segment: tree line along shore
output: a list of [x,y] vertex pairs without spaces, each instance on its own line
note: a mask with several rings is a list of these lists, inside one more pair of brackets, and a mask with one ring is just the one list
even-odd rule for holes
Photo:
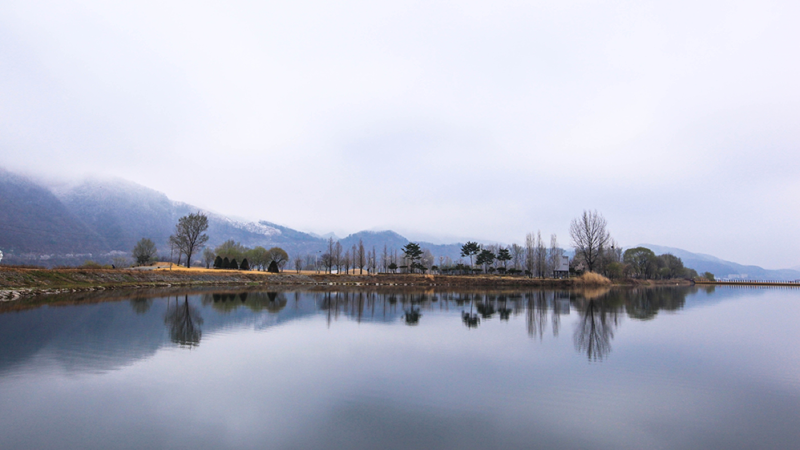
[[[151,239],[143,238],[137,242],[131,253],[133,260],[117,259],[114,265],[104,266],[88,261],[77,269],[87,270],[132,268],[139,272],[159,269],[159,260],[167,260],[166,266],[187,282],[222,282],[229,274],[206,279],[207,274],[178,274],[180,268],[205,267],[221,274],[234,270],[240,273],[272,272],[278,274],[293,273],[316,277],[376,276],[374,283],[385,283],[388,275],[401,277],[403,283],[428,283],[414,276],[434,277],[441,284],[517,284],[521,285],[620,284],[640,284],[644,282],[711,281],[715,278],[709,272],[700,276],[692,269],[684,267],[680,258],[670,254],[656,255],[649,249],[641,247],[624,250],[612,239],[603,216],[596,211],[584,211],[582,215],[571,222],[570,231],[574,255],[570,260],[559,245],[556,235],[550,235],[549,246],[544,243],[541,233],[528,233],[524,245],[484,245],[469,241],[461,246],[461,258],[455,261],[451,257],[433,255],[431,251],[414,242],[408,242],[402,249],[366,248],[361,241],[345,249],[340,242],[329,239],[326,249],[315,254],[295,255],[291,257],[282,248],[246,247],[230,239],[215,248],[207,247],[208,218],[200,212],[181,217],[169,239],[170,258],[159,257],[159,251]],[[66,274],[69,268],[57,268],[55,273]],[[43,276],[40,281],[46,285],[49,277]]]
[[[707,272],[701,275],[692,269],[684,266],[681,259],[671,254],[656,255],[652,250],[642,247],[622,249],[610,235],[605,218],[596,211],[586,211],[570,223],[570,235],[575,254],[572,259],[567,258],[555,234],[550,236],[549,245],[542,238],[541,232],[527,234],[524,245],[484,245],[471,241],[461,245],[460,259],[455,260],[447,256],[437,256],[413,241],[400,248],[365,248],[362,240],[346,249],[340,242],[330,238],[324,251],[290,256],[282,248],[246,247],[230,239],[213,249],[204,247],[209,237],[203,233],[208,227],[206,217],[200,213],[192,214],[179,219],[174,236],[170,237],[170,261],[190,267],[193,263],[207,268],[280,272],[288,270],[333,274],[416,273],[442,275],[506,275],[533,278],[562,278],[578,276],[591,271],[613,280],[625,279],[656,280],[682,279],[693,280],[714,280],[713,274]],[[132,254],[137,264],[144,265],[155,259],[158,252],[151,240],[144,238],[134,248]],[[200,258],[192,260],[192,254],[201,254]]]

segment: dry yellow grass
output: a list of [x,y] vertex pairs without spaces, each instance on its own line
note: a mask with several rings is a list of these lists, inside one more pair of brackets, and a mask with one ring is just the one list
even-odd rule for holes
[[586,272],[578,278],[578,282],[584,285],[589,286],[606,286],[611,285],[611,281],[607,278],[599,274],[592,272]]
[[[166,262],[158,262],[151,265],[157,270],[169,270],[186,272],[229,273],[245,273],[271,275],[271,272],[252,270],[248,271],[244,271],[232,269],[223,269],[205,268],[205,266],[195,266],[188,268],[182,265],[174,264],[173,263],[170,269],[170,263]],[[304,275],[321,274],[313,270],[301,270],[299,274]],[[285,268],[281,273],[284,274],[298,274],[297,270]],[[363,275],[366,276],[367,272],[365,271]],[[358,275],[357,271],[355,274],[349,274],[352,275]]]
[[[198,273],[242,273],[242,271],[230,269],[216,269],[210,268],[208,269],[203,266],[194,266],[190,268],[180,265],[172,264],[170,268],[170,263],[164,262],[155,263],[156,270],[162,271],[163,270],[169,271],[170,270],[174,271]],[[247,273],[261,273],[268,274],[268,272],[244,271]]]

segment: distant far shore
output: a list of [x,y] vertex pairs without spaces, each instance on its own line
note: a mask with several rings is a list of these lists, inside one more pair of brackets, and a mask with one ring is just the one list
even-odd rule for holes
[[752,280],[730,281],[706,281],[696,281],[696,284],[701,285],[735,286],[773,286],[796,287],[800,287],[800,281],[765,280]]
[[[11,301],[30,296],[119,289],[149,289],[159,287],[198,286],[238,286],[252,288],[258,287],[303,286],[391,286],[499,288],[573,288],[611,285],[607,279],[600,277],[576,277],[561,279],[544,279],[515,276],[483,275],[368,274],[328,274],[309,272],[298,273],[287,271],[277,274],[253,271],[219,270],[200,268],[166,268],[155,270],[115,269],[72,269],[68,268],[48,269],[6,267],[0,266],[0,301]],[[625,280],[613,283],[615,286],[692,285],[692,281],[680,279],[657,281]]]

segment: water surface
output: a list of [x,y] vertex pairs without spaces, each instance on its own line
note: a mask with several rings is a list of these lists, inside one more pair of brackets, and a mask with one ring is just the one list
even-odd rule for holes
[[207,292],[79,302],[70,305],[16,306],[0,313],[0,448],[187,448],[363,449],[386,448],[593,448],[795,448],[800,439],[799,289],[665,288],[586,291],[510,291]]

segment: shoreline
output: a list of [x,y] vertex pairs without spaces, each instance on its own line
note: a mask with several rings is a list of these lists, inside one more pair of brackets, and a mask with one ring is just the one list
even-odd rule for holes
[[404,287],[528,288],[565,288],[611,286],[689,286],[694,283],[689,280],[618,280],[612,284],[586,282],[580,278],[554,279],[529,278],[516,276],[482,275],[380,274],[339,274],[295,273],[284,272],[275,274],[265,272],[198,269],[162,269],[145,271],[129,269],[39,269],[8,267],[0,267],[0,301],[7,302],[35,296],[124,289],[145,289],[179,287],[225,287],[264,288],[272,286],[289,287],[361,286],[366,287]]

